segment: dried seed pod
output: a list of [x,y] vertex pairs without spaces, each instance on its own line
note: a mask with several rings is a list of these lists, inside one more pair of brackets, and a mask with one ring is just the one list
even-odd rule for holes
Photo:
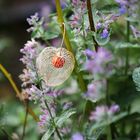
[[48,86],[57,86],[61,84],[68,79],[72,72],[73,71],[75,62],[73,54],[64,48],[58,48],[50,47],[46,47],[39,55],[36,61],[37,70],[39,75],[45,81]]

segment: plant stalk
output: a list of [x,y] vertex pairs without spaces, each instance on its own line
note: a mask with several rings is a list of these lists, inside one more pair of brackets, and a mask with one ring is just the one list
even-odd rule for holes
[[[87,0],[87,3],[88,15],[90,26],[91,31],[95,32],[96,31],[93,17],[92,11],[91,0]],[[98,44],[94,36],[92,36],[94,45],[95,46],[95,50],[97,53],[99,45]]]
[[[91,31],[95,32],[96,31],[93,17],[92,11],[91,0],[88,0],[86,1],[87,3],[88,17]],[[91,102],[87,100],[86,100],[84,109],[83,110],[83,119],[86,117],[86,113],[89,113],[91,109]],[[94,36],[92,36],[95,49],[96,53],[98,50],[99,45],[98,45],[97,41],[96,41]]]
[[[125,67],[125,75],[129,74],[128,73],[129,63],[129,49],[127,46],[126,50],[126,54]],[[130,21],[127,20],[126,23],[126,40],[129,44],[130,40]],[[127,7],[127,14],[128,12],[127,17],[129,17],[129,12],[128,14],[129,10],[129,7]]]
[[[85,92],[87,88],[85,82],[83,78],[83,76],[81,72],[79,72],[78,68],[78,64],[73,51],[71,45],[67,32],[66,28],[65,31],[64,42],[67,49],[68,50],[74,55],[75,63],[75,73],[77,74],[79,86],[83,92]],[[55,0],[57,13],[58,17],[58,22],[60,23],[61,27],[62,35],[64,32],[64,27],[65,29],[64,24],[64,22],[62,10],[60,2],[60,0]]]
[[[126,50],[126,54],[125,67],[125,75],[127,75],[129,66],[129,48],[127,46]],[[130,42],[130,23],[131,22],[127,21],[126,26],[127,30],[126,37],[126,41],[129,42]]]

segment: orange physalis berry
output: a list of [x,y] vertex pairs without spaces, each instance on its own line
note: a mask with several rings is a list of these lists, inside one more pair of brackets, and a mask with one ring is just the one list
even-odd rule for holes
[[58,68],[62,68],[65,63],[65,59],[63,57],[59,56],[54,56],[52,59],[52,63],[54,67]]

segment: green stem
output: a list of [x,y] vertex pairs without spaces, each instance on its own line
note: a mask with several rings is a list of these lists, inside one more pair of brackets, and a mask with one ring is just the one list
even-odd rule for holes
[[[75,61],[75,71],[77,75],[78,79],[78,82],[80,87],[83,92],[87,91],[86,90],[86,85],[84,81],[83,76],[81,72],[79,72],[78,68],[78,64],[73,51],[71,45],[67,32],[66,28],[65,31],[64,42],[67,49],[68,50],[74,55]],[[60,0],[55,0],[57,13],[58,17],[58,22],[60,23],[61,27],[62,35],[64,32],[64,22],[63,15],[61,7]]]
[[[55,128],[55,130],[60,140],[63,140],[59,132],[56,124],[55,123],[54,118],[52,114],[48,104],[46,100],[44,102],[46,106],[48,111],[53,124]],[[43,91],[42,84],[41,82],[39,85],[39,86],[42,91]]]
[[[125,67],[125,75],[127,75],[129,66],[129,48],[127,46],[126,50],[126,54]],[[126,35],[127,39],[126,37],[127,42],[130,42],[130,23],[131,22],[127,21],[127,37]]]
[[[88,17],[90,25],[90,27],[91,31],[95,32],[96,31],[93,17],[92,11],[91,0],[87,0],[87,3]],[[87,100],[86,100],[84,109],[83,110],[83,120],[86,116],[86,114],[90,112],[91,106],[91,102]],[[95,46],[95,50],[97,53],[99,45],[98,44],[94,36],[92,36],[94,45]]]
[[[91,31],[95,32],[96,31],[95,27],[94,22],[92,11],[91,0],[87,0],[87,4],[88,14],[90,26]],[[92,37],[93,39],[93,41],[95,48],[96,53],[98,50],[99,45],[98,44],[94,36]]]
[[58,130],[57,125],[56,125],[52,114],[48,104],[46,100],[45,99],[45,104],[49,113],[50,116],[52,120],[54,126],[57,134],[60,140],[62,140],[62,138]]
[[107,128],[107,140],[112,140],[111,129],[110,125],[108,125]]
[[[127,75],[129,66],[129,49],[127,46],[126,50],[126,54],[125,67],[125,75]],[[130,23],[128,20],[126,23],[126,32],[127,30],[126,35],[126,41],[129,42],[130,42]],[[130,15],[126,16],[129,17],[129,16]],[[129,11],[129,6],[128,9]]]
[[[106,105],[109,105],[110,104],[109,91],[109,80],[107,78],[106,85]],[[110,124],[108,124],[107,129],[107,140],[112,140],[112,135],[111,128]],[[108,117],[107,119],[108,123],[109,123]]]
[[21,140],[24,140],[26,127],[27,123],[28,111],[28,109],[29,101],[26,101],[26,111],[24,123],[23,127],[23,131]]

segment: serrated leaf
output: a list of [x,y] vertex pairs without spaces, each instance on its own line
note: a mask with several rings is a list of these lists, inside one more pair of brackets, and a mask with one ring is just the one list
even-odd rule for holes
[[45,131],[45,133],[41,139],[42,140],[49,140],[49,139],[53,133],[54,133],[55,129],[54,127],[49,127],[47,131],[46,133]]
[[139,67],[135,69],[134,70],[132,75],[133,79],[133,80],[136,86],[137,91],[140,91],[140,67]]
[[76,113],[75,109],[70,109],[64,112],[58,117],[56,119],[56,125],[60,127],[74,114]]

